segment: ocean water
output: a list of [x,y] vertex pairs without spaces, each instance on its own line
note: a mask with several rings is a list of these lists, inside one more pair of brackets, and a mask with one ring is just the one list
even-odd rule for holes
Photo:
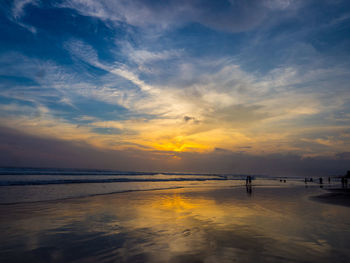
[[[32,202],[64,199],[112,193],[165,189],[182,188],[231,186],[236,187],[245,185],[245,181],[246,175],[224,174],[207,174],[173,173],[122,172],[106,170],[46,169],[24,168],[0,168],[0,204],[6,204],[26,202]],[[254,185],[280,185],[279,177],[276,178],[262,175],[252,175],[254,180]],[[302,179],[297,177],[289,177],[287,184],[303,184]]]

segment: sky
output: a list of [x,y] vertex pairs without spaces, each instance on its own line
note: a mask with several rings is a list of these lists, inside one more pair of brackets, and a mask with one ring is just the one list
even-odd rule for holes
[[175,0],[162,1],[142,0],[46,0],[3,0],[0,4],[0,166],[95,168],[129,170],[240,173],[293,174],[332,174],[343,173],[350,168],[350,2],[346,0]]

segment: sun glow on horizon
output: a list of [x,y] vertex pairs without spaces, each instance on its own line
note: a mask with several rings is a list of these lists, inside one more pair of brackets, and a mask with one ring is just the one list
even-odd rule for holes
[[[104,166],[106,159],[118,168],[114,160],[120,158],[123,164],[135,158],[147,169],[173,162],[191,157],[207,163],[207,154],[219,156],[215,159],[218,170],[225,155],[252,157],[252,163],[256,156],[291,156],[291,166],[295,167],[294,156],[302,163],[306,157],[327,159],[348,161],[350,145],[350,72],[349,53],[350,5],[347,1],[281,1],[277,0],[245,1],[184,1],[133,1],[85,1],[75,0],[49,1],[5,1],[0,7],[1,26],[0,61],[0,131],[7,132],[9,137],[34,138],[44,144],[54,144],[45,151],[26,140],[13,140],[20,146],[12,148],[6,137],[0,145],[0,149],[7,149],[5,166],[29,159],[30,152],[39,151],[39,155],[50,164],[66,158],[66,153],[88,149],[95,153],[88,156],[76,154],[72,158],[98,159],[96,166]],[[226,169],[232,169],[231,160],[227,158]],[[97,158],[101,154],[107,154],[109,158]],[[51,149],[57,153],[46,154]],[[64,165],[72,165],[68,159]]]

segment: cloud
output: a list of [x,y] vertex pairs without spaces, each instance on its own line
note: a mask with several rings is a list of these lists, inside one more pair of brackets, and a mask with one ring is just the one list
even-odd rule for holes
[[119,129],[115,128],[103,128],[97,127],[99,128],[92,128],[92,131],[99,134],[106,134],[104,135],[113,134],[120,134],[123,132]]
[[37,0],[16,0],[13,2],[12,13],[13,17],[16,19],[18,19],[25,15],[25,10],[26,6],[31,5],[38,5]]
[[251,146],[242,146],[238,148],[242,149],[251,149],[253,147]]
[[268,12],[268,8],[263,1],[257,1],[254,0],[250,1],[228,1],[220,5],[216,5],[209,1],[202,5],[202,3],[198,4],[198,14],[195,19],[200,23],[212,28],[232,32],[237,32],[249,30],[255,27],[261,23],[265,18]]
[[13,1],[12,2],[12,6],[10,10],[6,12],[9,19],[13,22],[29,31],[34,34],[37,32],[37,29],[33,26],[29,24],[22,21],[22,19],[26,14],[25,9],[29,6],[38,6],[39,4],[37,0],[15,0]]
[[110,65],[102,63],[99,59],[97,53],[94,48],[87,44],[79,40],[71,40],[67,42],[66,41],[65,46],[72,56],[78,58],[78,59],[98,68],[110,73],[121,77],[131,82],[144,91],[148,92],[152,90],[152,87],[148,85],[138,78],[138,76],[128,69],[126,65],[117,62],[117,66]]
[[141,49],[133,47],[129,42],[123,41],[118,41],[117,39],[116,43],[118,47],[119,45],[122,49],[123,55],[124,53],[126,57],[128,57],[130,61],[134,62],[140,66],[142,65],[149,64],[154,62],[167,60],[168,61],[173,58],[177,58],[185,53],[181,50],[170,50],[152,51],[145,49]]
[[340,153],[336,154],[336,158],[338,159],[345,160],[350,160],[350,152],[342,152],[344,153]]
[[202,0],[187,1],[181,0],[174,0],[157,2],[136,0],[128,1],[121,0],[117,1],[105,0],[97,2],[88,0],[71,0],[63,2],[62,6],[75,9],[82,14],[99,18],[106,21],[112,21],[118,23],[124,23],[138,27],[153,27],[161,30],[187,23],[196,22],[217,30],[221,30],[231,32],[239,32],[253,29],[262,23],[272,13],[278,11],[283,11],[291,7],[294,9],[301,4],[299,1],[292,1],[272,0],[262,1],[258,0],[240,1],[226,1],[214,2]]
[[197,120],[193,117],[187,116],[184,116],[184,121],[187,122],[192,121],[190,120],[194,121]]
[[[84,70],[79,75],[73,74],[65,67],[20,56],[22,62],[7,69],[35,79],[40,86],[38,90],[19,87],[1,91],[1,95],[34,103],[30,114],[25,110],[20,111],[4,107],[2,111],[23,117],[22,123],[15,125],[29,131],[34,128],[31,122],[37,124],[37,129],[31,133],[40,131],[42,135],[50,134],[62,139],[78,139],[90,144],[108,148],[126,148],[131,144],[138,148],[145,147],[160,150],[166,150],[207,152],[214,148],[227,148],[233,151],[239,151],[242,145],[255,145],[248,151],[258,153],[291,152],[310,155],[327,153],[331,154],[337,151],[345,151],[346,144],[334,144],[335,149],[312,146],[311,141],[301,140],[308,117],[320,116],[318,126],[309,132],[316,136],[314,132],[325,126],[321,115],[330,113],[341,108],[349,97],[345,94],[324,97],[321,90],[318,94],[307,88],[317,76],[326,73],[320,69],[316,75],[314,70],[309,74],[290,67],[273,70],[262,76],[244,71],[240,66],[228,59],[210,60],[203,58],[184,62],[196,71],[192,83],[183,82],[181,72],[174,72],[173,80],[164,79],[162,83],[153,84],[153,73],[147,74],[147,81],[142,79],[142,73],[136,69],[129,69],[129,65],[118,63],[113,64],[100,60],[94,48],[80,40],[71,40],[64,45],[78,64],[83,63],[97,67],[105,72],[97,78],[86,79]],[[91,100],[101,101],[100,108],[106,104],[121,106],[125,109],[122,119],[117,120],[118,110],[113,115],[115,120],[107,122],[102,115],[88,115],[85,108],[79,109],[79,103],[86,103],[92,108]],[[51,106],[52,100],[67,105],[80,111],[78,116],[70,116]],[[337,68],[327,72],[330,76],[339,72]],[[61,127],[53,134],[48,127]],[[294,89],[296,85],[306,85],[306,88]],[[39,110],[41,106],[45,106],[46,112]],[[45,74],[36,74],[45,68]],[[111,132],[114,128],[124,132]],[[79,116],[85,116],[83,120],[79,120]],[[329,130],[329,134],[334,134],[334,130]],[[39,120],[34,116],[42,116]],[[305,148],[307,142],[310,146]],[[299,144],[293,143],[300,140]]]
[[87,44],[80,40],[76,39],[72,39],[66,42],[65,41],[64,46],[70,53],[74,58],[77,58],[90,64],[98,67],[99,65],[99,61],[97,53],[93,47]]
[[25,134],[10,128],[0,127],[0,165],[13,166],[85,168],[97,168],[136,171],[179,171],[211,173],[211,172],[232,173],[266,174],[275,176],[296,175],[302,176],[343,175],[348,167],[348,153],[340,153],[335,156],[331,157],[303,158],[297,155],[287,155],[279,154],[259,156],[233,152],[217,147],[215,151],[203,154],[199,153],[175,153],[180,158],[174,158],[174,152],[165,152],[134,150],[103,150],[93,147],[82,142],[75,142]]
[[[339,111],[347,112],[350,96],[348,92],[349,74],[348,64],[330,59],[304,38],[312,30],[307,26],[297,30],[284,19],[278,20],[289,25],[282,30],[264,22],[275,16],[289,15],[299,8],[300,1],[226,1],[213,3],[209,1],[174,1],[154,3],[147,1],[99,1],[77,0],[67,1],[60,5],[74,9],[64,11],[77,17],[76,22],[81,18],[74,10],[91,17],[84,17],[84,21],[102,21],[114,35],[108,37],[99,35],[103,30],[94,32],[104,41],[96,42],[83,34],[72,36],[59,37],[56,50],[69,53],[70,57],[63,63],[58,60],[11,53],[1,57],[1,74],[27,81],[26,85],[20,85],[18,80],[1,86],[0,95],[8,100],[1,105],[2,113],[6,118],[3,124],[13,125],[34,134],[57,136],[58,139],[83,141],[87,144],[106,149],[143,148],[177,152],[181,151],[207,153],[218,147],[235,153],[243,149],[253,154],[291,153],[303,156],[328,155],[346,151],[348,136],[339,137],[337,129],[341,126],[343,130],[349,127],[348,118]],[[188,37],[183,31],[192,30],[196,27],[198,35]],[[27,2],[18,6],[19,14],[26,10]],[[248,34],[232,34],[232,32],[252,31]],[[330,126],[326,136],[318,134]],[[205,31],[198,23],[214,29]],[[253,148],[241,148],[252,144]]]
[[133,166],[135,162],[147,169],[147,158],[140,158],[137,154],[132,151],[116,151],[102,150],[91,146],[82,142],[75,142],[38,136],[24,134],[15,130],[1,127],[0,132],[1,135],[0,144],[1,153],[8,153],[1,155],[0,165],[13,166],[27,166],[50,167],[91,168],[134,170]]
[[218,109],[213,112],[208,114],[206,117],[214,121],[219,123],[223,123],[227,122],[233,125],[240,125],[240,127],[247,124],[254,125],[261,120],[268,118],[269,114],[267,112],[261,111],[262,106],[252,105],[253,106],[237,105],[233,105],[228,107]]
[[[246,72],[237,64],[233,63],[230,59],[226,60],[206,61],[205,59],[190,61],[183,60],[179,65],[179,69],[185,65],[185,71],[172,71],[173,79],[165,79],[158,83],[151,84],[155,74],[151,71],[146,73],[147,82],[141,79],[141,75],[145,76],[144,72],[135,68],[131,69],[125,64],[117,64],[117,67],[105,65],[97,59],[96,53],[87,48],[92,55],[87,54],[85,60],[111,73],[122,77],[141,89],[142,93],[133,102],[128,104],[128,108],[154,115],[154,118],[181,118],[190,114],[206,123],[200,132],[213,129],[215,121],[220,120],[224,128],[234,127],[244,133],[243,128],[262,122],[270,125],[283,121],[290,121],[331,111],[340,107],[347,99],[345,95],[341,100],[338,96],[323,98],[323,90],[319,90],[319,94],[315,95],[314,89],[309,89],[311,82],[317,82],[320,76],[329,75],[329,79],[342,69],[326,69],[310,70],[305,67],[304,71],[292,66],[282,66],[273,69],[263,76]],[[125,55],[134,63],[140,66],[144,63],[160,60],[168,61],[172,57],[165,50],[161,53],[147,51],[128,47],[137,56],[131,55],[124,49]],[[187,72],[192,82],[183,81]],[[325,100],[329,101],[334,98],[334,102],[326,104]],[[303,89],[294,89],[302,85]]]
[[174,23],[181,15],[181,13],[187,13],[191,6],[185,3],[187,1],[180,1],[177,3],[176,1],[162,2],[154,2],[134,0],[135,1],[116,1],[104,0],[99,2],[86,0],[75,0],[71,1],[65,1],[61,6],[75,9],[79,12],[84,15],[96,17],[106,21],[108,20],[118,24],[123,22],[133,26],[144,26],[155,25],[160,28],[165,28]]

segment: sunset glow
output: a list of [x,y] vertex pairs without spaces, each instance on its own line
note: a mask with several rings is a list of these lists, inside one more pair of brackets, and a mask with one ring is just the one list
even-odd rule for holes
[[[345,1],[301,1],[295,0],[237,1],[110,1],[62,0],[58,1],[17,0],[1,3],[0,98],[0,122],[5,134],[19,142],[18,136],[39,138],[48,141],[62,141],[67,147],[42,156],[54,155],[62,161],[68,148],[86,147],[91,152],[108,152],[111,160],[115,154],[134,162],[141,162],[154,169],[166,159],[176,158],[190,162],[193,158],[205,163],[204,155],[230,154],[233,161],[237,155],[253,159],[291,156],[301,161],[307,158],[347,161],[350,157],[350,123],[349,4]],[[2,147],[11,153],[3,165],[14,165],[19,159],[26,165],[32,165],[22,151],[8,146],[8,141],[2,141]],[[129,166],[122,167],[109,163],[110,168],[129,169]],[[105,163],[95,162],[93,167],[104,167]],[[35,147],[22,145],[28,153]],[[185,166],[192,171],[198,168]],[[70,166],[64,160],[62,166]]]

